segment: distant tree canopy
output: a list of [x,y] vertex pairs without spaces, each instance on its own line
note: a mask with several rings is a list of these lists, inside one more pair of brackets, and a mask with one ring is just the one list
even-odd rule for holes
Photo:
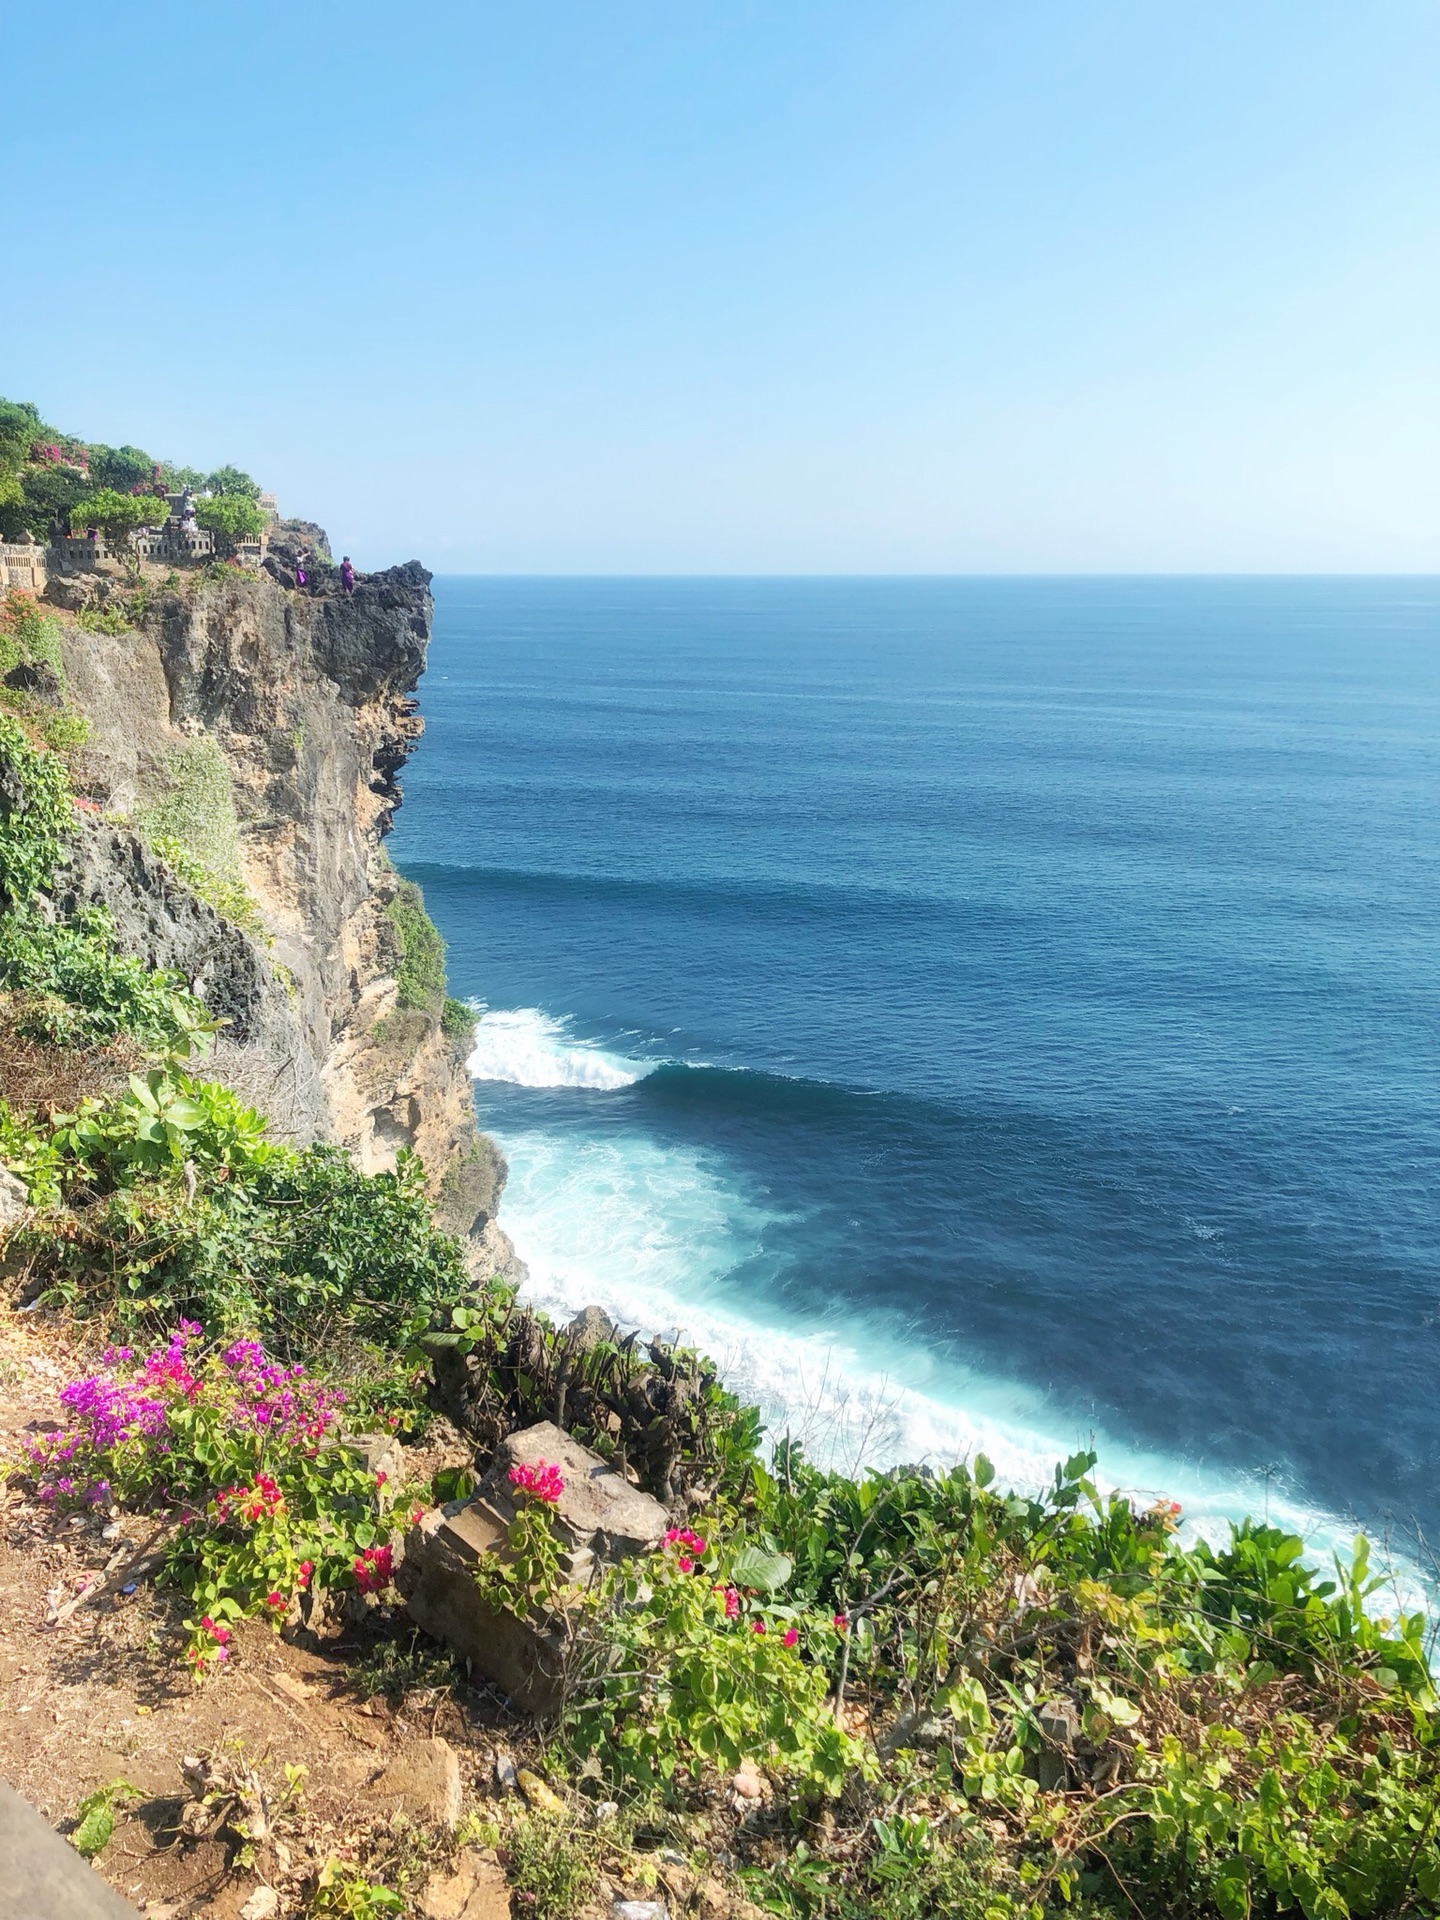
[[42,541],[48,539],[57,519],[62,527],[90,487],[80,470],[66,465],[32,466],[22,470],[19,476],[19,498],[0,508],[0,536],[19,539],[29,536]]
[[258,537],[264,525],[264,516],[253,500],[239,494],[228,494],[195,502],[196,519],[199,525],[215,534],[219,542],[231,551],[243,540],[252,540]]
[[122,550],[136,531],[164,517],[168,509],[152,495],[122,493],[112,488],[102,488],[81,500],[71,511],[71,526],[97,527],[102,533],[108,545]]
[[228,464],[209,474],[203,484],[214,495],[222,497],[240,497],[252,502],[257,501],[261,488],[248,474]]
[[197,503],[197,519],[229,547],[259,534],[264,519],[257,505],[260,487],[248,474],[229,464],[205,475],[198,468],[156,461],[144,449],[128,444],[117,447],[81,442],[50,427],[33,404],[0,399],[0,540],[48,539],[56,523],[100,527],[109,543],[123,550],[137,528],[162,522],[168,511],[156,496],[161,487],[211,493],[214,499]]
[[117,448],[96,444],[88,447],[90,477],[93,484],[103,489],[126,493],[132,492],[137,486],[149,487],[153,482],[156,463],[149,454],[136,447],[127,445]]

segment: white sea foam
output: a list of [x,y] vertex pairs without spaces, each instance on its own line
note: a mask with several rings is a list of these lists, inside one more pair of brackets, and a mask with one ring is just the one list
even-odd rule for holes
[[[1187,1531],[1219,1541],[1229,1520],[1254,1514],[1302,1536],[1318,1560],[1347,1547],[1354,1529],[1339,1517],[1311,1508],[1260,1476],[1224,1476],[1176,1457],[1128,1448],[1100,1433],[1070,1425],[1039,1391],[979,1374],[880,1321],[858,1316],[840,1329],[797,1328],[769,1293],[763,1231],[771,1215],[740,1193],[717,1157],[644,1139],[505,1130],[498,1136],[510,1166],[501,1219],[531,1273],[525,1296],[562,1320],[593,1301],[624,1326],[679,1336],[713,1357],[730,1389],[761,1407],[772,1435],[789,1430],[818,1462],[844,1469],[915,1461],[941,1467],[983,1451],[1006,1486],[1035,1492],[1051,1480],[1056,1462],[1092,1443],[1100,1455],[1101,1484],[1147,1500],[1161,1496],[1182,1502]],[[1401,1570],[1406,1603],[1418,1604],[1422,1590],[1412,1572]]]
[[474,1079],[537,1089],[564,1087],[615,1090],[632,1085],[652,1069],[650,1065],[625,1059],[569,1035],[565,1022],[533,1008],[486,1011],[479,1013],[468,1068]]

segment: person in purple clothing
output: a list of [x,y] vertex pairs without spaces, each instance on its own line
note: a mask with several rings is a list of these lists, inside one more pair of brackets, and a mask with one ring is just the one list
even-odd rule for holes
[[297,588],[303,588],[307,583],[307,574],[304,568],[309,557],[309,548],[301,547],[297,554],[295,566],[295,579]]
[[349,556],[343,556],[340,570],[342,589],[347,594],[354,592],[355,578],[355,571]]

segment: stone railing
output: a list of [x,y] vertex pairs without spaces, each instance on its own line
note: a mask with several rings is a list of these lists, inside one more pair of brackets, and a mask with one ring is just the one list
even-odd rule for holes
[[34,593],[41,593],[47,584],[49,571],[44,548],[32,542],[19,543],[0,543],[0,588],[21,590]]

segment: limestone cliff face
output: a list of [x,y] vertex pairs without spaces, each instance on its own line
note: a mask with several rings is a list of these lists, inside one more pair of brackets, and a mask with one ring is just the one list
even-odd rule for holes
[[[178,967],[228,1025],[215,1066],[296,1138],[328,1137],[350,1148],[367,1172],[389,1167],[401,1146],[414,1146],[424,1163],[445,1225],[476,1233],[478,1263],[503,1267],[510,1252],[492,1221],[504,1167],[475,1129],[471,1089],[460,1049],[442,1030],[437,1012],[400,1008],[395,974],[399,943],[387,914],[398,880],[381,846],[401,797],[397,777],[423,729],[411,696],[424,669],[432,610],[428,572],[414,562],[361,579],[354,594],[295,594],[268,578],[202,582],[154,594],[137,628],[117,636],[69,627],[63,647],[72,696],[93,721],[80,780],[107,814],[85,824],[65,882],[72,899],[106,901],[125,944],[153,963]],[[265,938],[242,933],[197,899],[115,817],[136,817],[165,796],[176,753],[203,736],[221,749],[233,789],[242,871],[264,922]],[[73,609],[105,586],[76,578],[55,583],[50,596]]]

